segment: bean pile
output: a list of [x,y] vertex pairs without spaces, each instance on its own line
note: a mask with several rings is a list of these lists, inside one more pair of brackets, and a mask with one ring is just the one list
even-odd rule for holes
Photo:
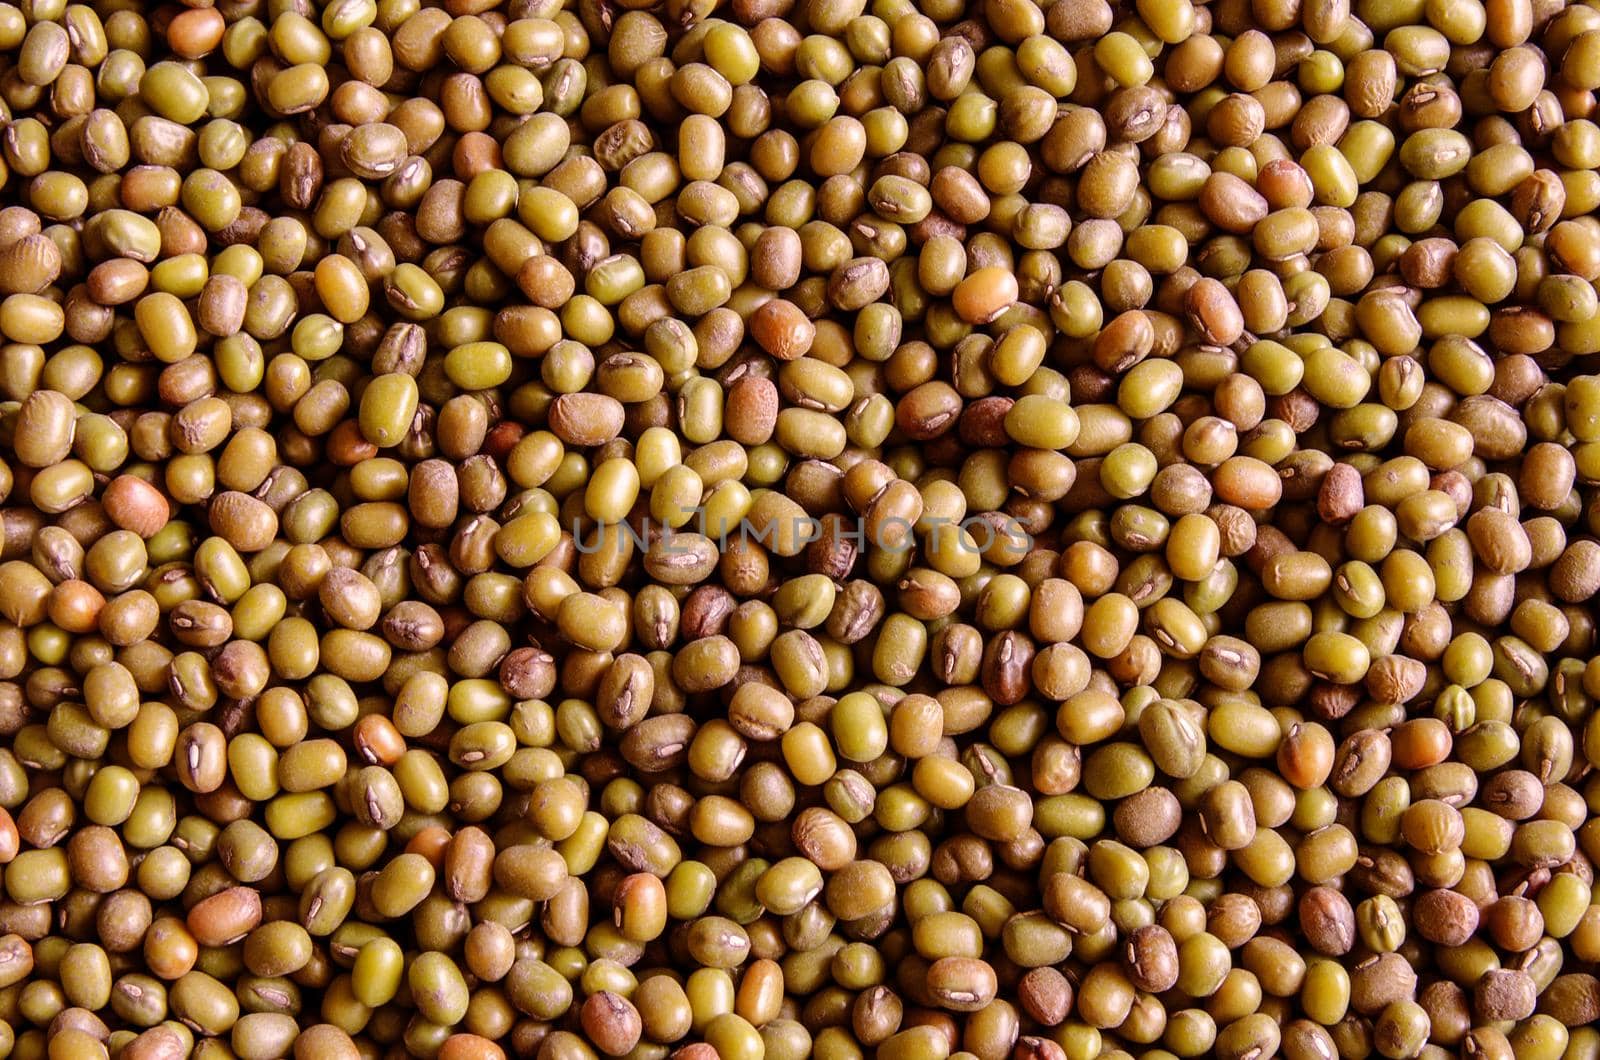
[[612,0],[23,0],[0,8],[0,1058],[104,1059],[1167,1060],[1600,1060],[1600,722],[1595,595],[1600,589],[1600,3],[1555,0]]

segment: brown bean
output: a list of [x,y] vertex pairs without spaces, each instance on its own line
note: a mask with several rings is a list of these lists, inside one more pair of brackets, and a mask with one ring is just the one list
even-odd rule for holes
[[233,886],[202,900],[189,910],[186,921],[189,930],[202,946],[224,946],[240,940],[260,923],[262,918],[262,906],[260,894],[253,888],[242,886]]

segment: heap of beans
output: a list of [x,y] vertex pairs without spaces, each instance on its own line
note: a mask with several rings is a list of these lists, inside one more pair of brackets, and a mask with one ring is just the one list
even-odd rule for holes
[[21,0],[0,13],[0,1059],[806,1060],[1600,1060],[1600,727],[1596,595],[1600,588],[1600,3],[1551,0],[549,0]]

